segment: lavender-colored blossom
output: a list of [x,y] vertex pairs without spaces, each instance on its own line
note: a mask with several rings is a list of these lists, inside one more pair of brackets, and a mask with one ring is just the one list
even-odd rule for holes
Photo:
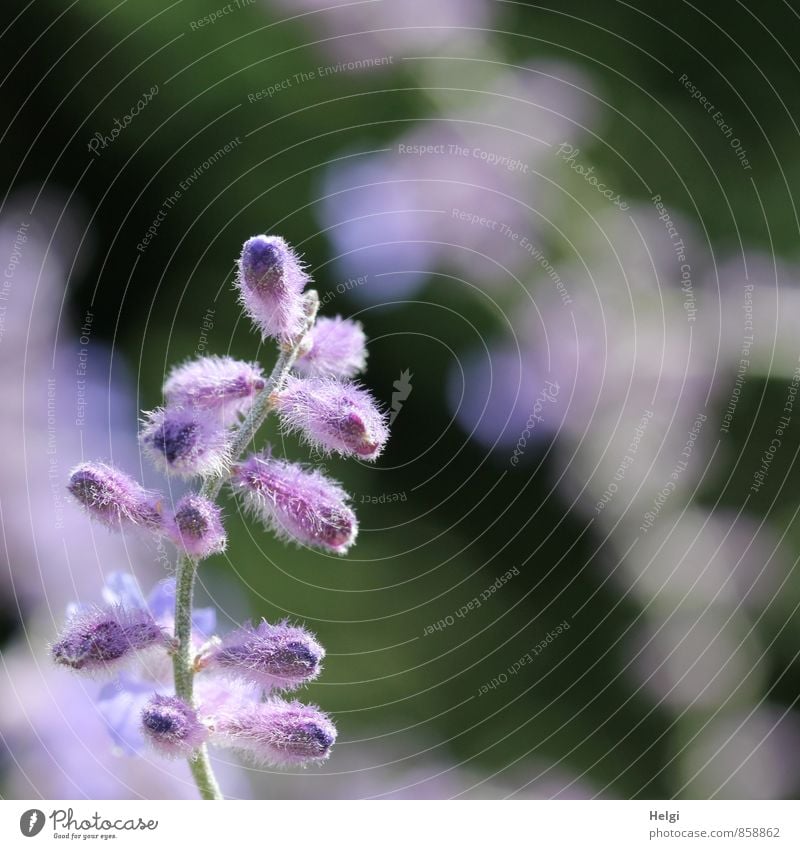
[[168,472],[188,477],[197,475],[206,476],[217,474],[223,470],[227,462],[229,445],[228,432],[200,411],[179,407],[157,408],[148,414],[140,434],[140,441],[158,466]]
[[[151,591],[144,603],[156,621],[163,627],[172,630],[174,623],[174,616],[176,581],[173,576],[159,581]],[[198,648],[212,636],[216,628],[216,611],[213,607],[195,608],[192,612],[192,643]]]
[[[590,126],[595,103],[590,80],[567,63],[545,61],[508,70],[494,62],[481,63],[475,86],[465,86],[464,63],[413,63],[418,81],[439,104],[447,120],[411,125],[388,151],[334,160],[325,170],[318,190],[320,223],[332,243],[336,272],[342,279],[353,278],[362,281],[348,289],[348,296],[368,303],[401,301],[417,293],[435,271],[445,269],[463,279],[448,278],[461,289],[526,294],[522,283],[554,259],[546,255],[551,237],[543,219],[529,204],[535,196],[537,210],[563,207],[563,162],[554,154],[561,142],[578,142],[583,128]],[[359,39],[338,39],[357,46],[368,26],[360,26]],[[408,17],[407,3],[400,3],[396,11]],[[510,238],[509,231],[524,235],[524,240]],[[349,11],[363,16],[361,4]],[[453,87],[459,87],[459,98],[452,98]],[[483,219],[492,226],[477,225]]]
[[246,240],[239,261],[239,272],[237,280],[241,301],[245,309],[264,336],[274,337],[285,343],[291,343],[302,330],[304,317],[303,290],[309,279],[295,252],[282,237],[259,235]]
[[[442,51],[450,51],[450,55],[473,55],[462,52],[468,44],[474,51],[477,34],[485,43],[496,11],[490,0],[438,0],[434,3],[424,0],[408,0],[402,3],[381,2],[355,3],[350,0],[277,0],[269,9],[281,7],[286,15],[302,16],[303,26],[313,31],[318,47],[344,63],[362,60],[367,56],[418,55],[420,51],[427,55],[437,55]],[[392,64],[380,62],[374,66],[374,73],[391,72]]]
[[326,452],[337,452],[343,455],[355,455],[365,460],[375,460],[381,452],[389,436],[385,417],[368,391],[353,383],[327,378],[298,378],[290,375],[282,392],[276,394],[275,404],[288,431],[299,431],[309,443]]
[[208,735],[208,730],[199,720],[195,710],[184,701],[176,696],[167,696],[155,694],[148,701],[141,713],[142,732],[146,741],[160,754],[168,758],[189,757],[204,743]]
[[339,485],[318,471],[264,455],[254,455],[236,467],[232,474],[232,483],[243,494],[247,505],[264,523],[280,537],[342,554],[354,543],[358,528],[355,513],[347,506],[348,496]]
[[220,412],[224,424],[233,424],[239,414],[246,413],[258,392],[264,388],[265,382],[260,365],[236,360],[230,357],[207,356],[193,360],[173,369],[163,387],[164,395],[169,407],[187,407]]
[[351,378],[365,369],[367,356],[366,339],[362,326],[359,322],[336,316],[331,318],[325,317],[318,318],[308,336],[309,349],[296,361],[295,369],[307,377]]
[[[561,423],[564,402],[557,379],[546,371],[547,361],[537,359],[531,351],[502,344],[491,344],[480,349],[470,351],[451,366],[445,388],[448,404],[462,430],[473,440],[490,449],[508,452],[518,443],[522,446],[540,444],[552,438]],[[535,456],[535,451],[530,451],[527,460]]]
[[66,625],[59,639],[51,648],[51,655],[56,663],[77,671],[91,673],[112,672],[138,652],[159,645],[166,645],[167,636],[148,611],[140,608],[127,608],[119,606],[108,606],[91,608],[75,612]]
[[166,518],[167,532],[173,542],[193,558],[202,559],[224,551],[226,546],[226,536],[222,523],[220,509],[216,504],[194,493],[189,493],[177,503],[174,514]]
[[214,743],[248,752],[257,762],[277,766],[299,765],[327,760],[337,735],[336,729],[327,715],[314,706],[306,705],[296,701],[288,702],[273,698],[259,704],[240,706],[231,711],[224,711],[214,718]]
[[213,648],[203,662],[204,669],[221,670],[258,685],[268,691],[272,689],[294,689],[318,676],[325,653],[322,647],[309,632],[302,628],[283,623],[274,626],[263,619],[256,627],[248,623],[225,636],[219,645]]
[[82,463],[71,470],[68,490],[92,518],[110,527],[118,527],[125,524],[132,524],[155,530],[162,525],[160,494],[147,490],[123,472],[103,463]]

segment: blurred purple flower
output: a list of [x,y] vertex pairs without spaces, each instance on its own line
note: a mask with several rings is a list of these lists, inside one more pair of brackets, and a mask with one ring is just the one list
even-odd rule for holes
[[357,282],[346,289],[358,300],[374,303],[412,297],[434,271],[454,271],[467,287],[494,293],[499,286],[522,296],[530,268],[549,263],[542,242],[559,243],[563,237],[544,210],[564,206],[564,194],[547,174],[559,168],[553,145],[576,138],[591,116],[593,98],[586,78],[569,65],[551,62],[501,73],[477,63],[484,73],[475,81],[479,89],[466,91],[460,74],[469,72],[470,63],[459,64],[453,80],[424,79],[432,86],[432,93],[459,92],[441,105],[443,111],[398,137],[390,151],[342,159],[330,168],[322,181],[320,217],[335,248],[337,273]]
[[[481,29],[491,23],[495,5],[487,0],[439,0],[435,3],[418,0],[407,0],[402,4],[369,0],[360,3],[349,0],[277,0],[289,16],[301,15],[300,24],[315,29],[324,40],[320,46],[336,59],[345,63],[385,56],[387,52],[401,54],[409,51],[451,48],[485,36]],[[373,66],[377,71],[392,68],[389,62]]]
[[526,442],[533,444],[551,438],[558,428],[563,412],[560,408],[564,402],[557,381],[550,380],[547,371],[537,369],[530,350],[515,350],[509,346],[495,345],[486,350],[477,348],[451,366],[446,387],[448,404],[463,431],[486,448],[509,450],[519,442],[522,435],[526,433]]
[[[125,564],[145,580],[162,574],[149,535],[100,533],[70,501],[63,485],[71,468],[84,461],[87,445],[119,467],[136,468],[133,390],[122,356],[112,353],[95,334],[96,317],[89,308],[81,313],[80,333],[64,324],[61,312],[68,269],[77,276],[84,270],[91,240],[74,202],[40,193],[24,201],[12,195],[0,219],[0,250],[10,270],[0,323],[0,376],[4,389],[4,414],[0,419],[0,438],[9,446],[0,487],[4,541],[0,594],[14,599],[7,607],[25,616],[24,627],[2,646],[4,663],[0,669],[0,734],[9,767],[2,777],[6,797],[59,799],[196,798],[196,788],[184,763],[165,771],[145,757],[121,759],[109,743],[108,727],[95,700],[97,685],[47,662],[44,636],[54,632],[53,614],[102,580],[110,563]],[[232,795],[249,795],[245,774],[218,764]],[[112,578],[102,600],[109,605],[120,605],[128,593]],[[35,216],[29,212],[35,200]]]
[[[138,665],[136,669],[123,673],[115,680],[105,685],[97,694],[97,702],[113,740],[120,749],[129,754],[140,753],[145,743],[141,726],[141,714],[148,700],[154,693],[171,694],[172,685],[172,667],[169,658]],[[171,578],[159,582],[145,600],[133,576],[121,573],[112,573],[104,590],[105,599],[132,609],[147,611],[163,630],[171,633],[174,623],[175,580]],[[198,608],[193,611],[192,628],[193,643],[196,650],[210,638],[216,628],[216,611],[212,608]]]

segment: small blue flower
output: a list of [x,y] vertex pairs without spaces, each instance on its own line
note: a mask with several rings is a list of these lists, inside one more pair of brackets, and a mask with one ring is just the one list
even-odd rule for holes
[[[152,696],[170,694],[172,690],[171,668],[154,664],[122,672],[112,681],[103,686],[96,697],[99,710],[105,721],[114,744],[122,754],[136,755],[144,749],[145,741],[142,732],[142,712]],[[128,573],[114,572],[107,577],[102,593],[108,603],[148,612],[162,628],[171,629],[174,618],[175,581],[172,577],[158,582],[145,599],[136,579]],[[199,608],[193,611],[193,642],[198,647],[207,641],[216,630],[216,612],[214,608]]]

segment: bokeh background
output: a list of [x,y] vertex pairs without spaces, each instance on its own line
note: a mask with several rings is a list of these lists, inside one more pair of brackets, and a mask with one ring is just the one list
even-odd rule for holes
[[[89,524],[64,495],[66,473],[81,457],[109,459],[153,485],[165,486],[140,455],[136,439],[138,412],[158,405],[164,373],[175,362],[208,351],[268,362],[273,355],[243,319],[231,289],[242,240],[258,232],[282,234],[304,254],[328,313],[358,318],[371,338],[367,384],[394,417],[390,446],[375,467],[329,460],[326,467],[352,491],[363,529],[352,555],[340,559],[281,545],[245,520],[228,500],[230,550],[203,566],[202,589],[226,630],[249,616],[304,621],[328,649],[325,675],[304,695],[335,715],[341,736],[328,765],[295,773],[218,763],[227,792],[238,797],[785,798],[798,794],[800,587],[798,269],[798,9],[791,2],[626,2],[537,4],[507,0],[235,0],[8,2],[1,33],[0,371],[3,390],[0,489],[0,793],[7,798],[193,798],[185,766],[116,753],[95,699],[97,686],[48,667],[46,650],[71,600],[96,601],[110,571],[132,571],[145,589],[169,573],[172,553],[136,536],[113,536]],[[308,459],[308,451],[286,439],[286,454]]]

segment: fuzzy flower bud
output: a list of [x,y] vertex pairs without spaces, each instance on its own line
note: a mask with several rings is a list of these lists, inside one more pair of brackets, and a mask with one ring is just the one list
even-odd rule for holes
[[319,318],[308,335],[308,350],[296,361],[295,369],[306,377],[320,377],[349,378],[353,377],[365,368],[367,355],[365,334],[359,322],[336,316],[332,318],[324,317]]
[[189,758],[204,743],[208,735],[206,727],[200,722],[194,709],[181,699],[175,696],[164,696],[155,694],[142,709],[141,720],[142,733],[145,739],[161,755],[170,758]]
[[224,671],[250,682],[257,684],[266,690],[277,689],[294,689],[318,676],[325,652],[310,633],[299,627],[291,626],[284,622],[274,626],[263,620],[255,627],[247,624],[227,635],[220,644],[212,649],[203,663],[204,667]]
[[137,652],[167,643],[167,637],[148,611],[141,608],[126,608],[119,606],[93,608],[74,614],[67,623],[59,639],[51,648],[52,657],[57,664],[83,673],[114,672]]
[[327,378],[300,378],[289,376],[284,389],[275,395],[275,404],[288,431],[299,431],[309,443],[326,452],[334,451],[344,455],[355,455],[365,460],[375,460],[383,448],[389,436],[385,416],[379,409],[369,392],[353,383]]
[[327,716],[317,708],[294,701],[289,703],[275,698],[259,704],[243,705],[214,718],[214,743],[249,752],[257,762],[277,766],[289,766],[327,760],[337,735],[335,727]]
[[221,519],[221,511],[216,504],[194,493],[189,493],[177,503],[174,514],[166,518],[165,522],[168,535],[177,546],[184,549],[189,556],[199,560],[224,551],[226,546],[226,536]]
[[243,495],[248,508],[262,519],[266,526],[281,538],[343,554],[355,541],[358,527],[355,513],[347,506],[348,496],[340,486],[316,470],[308,470],[296,464],[255,454],[234,468],[231,479],[234,485]]
[[169,406],[193,408],[219,412],[223,423],[228,424],[235,422],[237,416],[248,411],[257,393],[264,388],[265,382],[260,366],[236,360],[230,357],[209,356],[196,359],[173,369],[163,387],[164,394]]
[[229,443],[227,431],[211,420],[200,411],[178,407],[158,408],[149,413],[140,433],[140,441],[157,465],[167,472],[189,477],[197,475],[206,476],[221,473],[227,463]]
[[132,524],[155,530],[161,526],[160,495],[146,490],[124,473],[103,463],[83,463],[71,470],[68,490],[92,518],[110,527],[117,527],[123,524]]
[[304,318],[303,290],[309,279],[294,251],[281,237],[258,235],[246,240],[239,261],[239,272],[237,282],[241,301],[246,311],[265,337],[272,336],[286,343],[292,342],[302,330]]

